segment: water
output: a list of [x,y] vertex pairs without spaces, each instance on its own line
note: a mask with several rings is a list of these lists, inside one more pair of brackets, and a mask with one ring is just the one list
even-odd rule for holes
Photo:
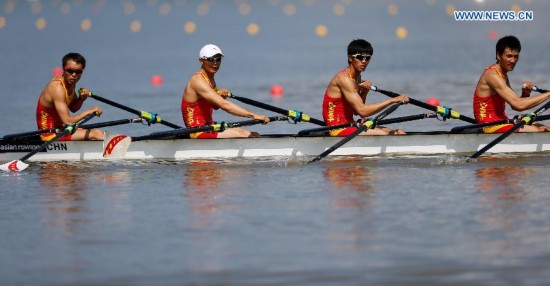
[[[3,285],[259,285],[546,285],[550,279],[550,251],[548,154],[483,156],[479,161],[467,163],[459,156],[378,157],[329,159],[307,166],[299,159],[280,158],[256,160],[75,162],[35,163],[19,174],[0,174],[0,280]],[[549,21],[543,17],[550,9],[546,2],[487,1],[481,5],[470,1],[391,1],[400,8],[397,16],[388,15],[386,1],[348,3],[344,16],[335,16],[331,8],[340,1],[293,2],[253,1],[249,15],[240,15],[235,1],[212,2],[207,16],[197,15],[198,2],[173,3],[171,13],[161,17],[158,4],[136,3],[135,15],[124,15],[120,1],[108,1],[97,11],[98,2],[71,2],[71,13],[61,14],[60,4],[43,0],[41,13],[32,14],[26,2],[19,1],[13,13],[0,12],[6,23],[0,30],[0,93],[1,135],[33,130],[36,98],[64,53],[75,50],[84,54],[89,62],[81,83],[100,95],[134,108],[159,113],[164,119],[181,124],[179,104],[185,81],[199,67],[196,60],[200,46],[213,41],[227,54],[217,78],[218,84],[240,95],[285,108],[297,108],[319,119],[323,91],[330,77],[345,65],[345,47],[352,38],[365,37],[373,43],[376,55],[364,75],[381,88],[404,93],[421,101],[434,95],[443,103],[471,117],[471,96],[481,70],[494,61],[494,41],[487,38],[488,31],[518,35],[523,45],[521,60],[509,79],[517,92],[522,81],[529,78],[541,87],[550,87],[546,30]],[[507,10],[514,4],[535,12],[535,21],[458,23],[444,13],[448,3],[460,10]],[[463,122],[426,119],[398,126],[406,130],[447,130]],[[252,128],[263,133],[292,133],[312,125],[277,123]],[[117,126],[111,130],[136,135],[165,130],[164,126]],[[100,104],[104,110],[101,122],[134,116],[90,99],[85,105]],[[285,96],[278,100],[270,98],[269,87],[276,82],[284,86]],[[394,116],[427,112],[412,105],[398,109]],[[162,74],[165,80],[163,87],[152,87],[148,81],[153,74]],[[246,35],[246,26],[253,21],[262,28],[257,36]],[[197,23],[197,32],[188,35],[181,29],[188,20]],[[396,39],[395,30],[399,25],[408,29],[408,39]],[[329,34],[321,38],[313,33],[319,23],[328,27]],[[296,4],[295,16],[284,16],[283,6],[288,3]],[[141,20],[143,29],[138,33],[129,32],[130,21]],[[47,28],[38,32],[33,23],[40,17],[47,19]],[[90,31],[80,31],[80,22],[87,17],[94,23]],[[216,112],[216,119],[232,121],[243,120]],[[370,93],[368,102],[386,99],[382,94]]]

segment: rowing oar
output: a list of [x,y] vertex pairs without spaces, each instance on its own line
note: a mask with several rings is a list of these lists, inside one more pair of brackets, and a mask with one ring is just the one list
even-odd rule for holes
[[[516,117],[509,119],[505,119],[491,122],[460,126],[455,127],[451,129],[451,133],[457,133],[470,129],[478,129],[490,126],[505,124],[513,124],[518,123],[518,121],[522,117]],[[542,121],[550,119],[550,115],[543,115],[536,117],[533,121],[533,122],[538,121]]]
[[[63,128],[49,128],[51,129],[46,129],[26,132],[14,134],[10,134],[6,135],[0,139],[4,141],[19,140],[29,137],[38,135],[46,133],[56,133],[61,132]],[[129,119],[125,119],[110,121],[99,123],[90,124],[79,126],[79,128],[88,129],[100,128],[113,126],[131,123],[138,123],[142,122],[143,118],[133,118]]]
[[[394,118],[381,120],[377,125],[385,125],[389,124],[405,122],[427,118],[436,118],[438,114],[432,113],[423,113],[425,114],[420,114]],[[361,124],[359,120],[358,122],[322,127],[310,129],[302,130],[297,133],[297,136],[302,136],[314,133],[322,132],[336,129],[352,127],[357,127]]]
[[174,124],[160,118],[157,114],[144,111],[140,111],[112,101],[95,94],[90,93],[89,96],[90,97],[102,102],[121,109],[139,116],[144,119],[149,123],[159,123],[172,128],[178,129],[182,127]]
[[382,119],[396,110],[396,109],[405,102],[400,102],[394,104],[386,109],[373,119],[369,119],[362,124],[355,132],[349,135],[331,147],[326,150],[325,151],[308,162],[308,164],[311,163],[316,162],[322,159],[340,147],[354,138],[361,133],[369,129],[373,128],[377,125],[378,121]]
[[540,87],[534,86],[533,85],[532,90],[540,93],[544,93],[549,92],[549,90],[543,89],[538,88]]
[[68,124],[63,131],[59,133],[54,137],[29,153],[18,160],[11,161],[0,166],[0,169],[6,171],[21,171],[27,168],[29,164],[23,163],[28,159],[37,153],[44,149],[51,144],[55,142],[60,138],[67,135],[74,133],[78,128],[82,124],[86,122],[96,116],[98,116],[96,112],[89,114],[78,122],[74,124]]
[[324,121],[310,117],[310,116],[300,111],[296,110],[287,110],[274,106],[270,105],[254,100],[247,98],[234,95],[230,92],[227,97],[233,98],[237,100],[250,105],[268,110],[288,117],[292,119],[296,122],[302,121],[307,122],[313,123],[321,126],[325,126]]
[[[414,105],[433,111],[441,115],[445,119],[449,118],[458,119],[474,124],[478,123],[476,120],[467,116],[462,115],[454,110],[450,108],[442,106],[434,106],[415,99],[409,97],[409,102]],[[390,97],[398,97],[399,94],[389,91],[380,89],[375,86],[371,86],[371,90],[381,93]]]
[[535,121],[536,117],[545,111],[550,107],[550,101],[549,101],[532,113],[526,115],[508,131],[502,134],[491,142],[470,156],[469,155],[469,159],[475,159],[500,142],[506,138],[517,130],[525,125],[531,125]]
[[[142,136],[134,137],[129,137],[125,135],[115,135],[111,138],[105,138],[105,148],[103,154],[104,157],[122,157],[126,154],[131,142],[134,142],[152,139],[171,138],[198,132],[206,132],[211,131],[218,132],[222,132],[227,129],[245,126],[249,126],[264,123],[260,120],[247,120],[238,122],[228,123],[223,122],[210,125],[201,126],[197,127],[183,128],[172,130],[157,132]],[[289,119],[285,116],[274,116],[269,118],[270,122],[281,121],[285,121]]]

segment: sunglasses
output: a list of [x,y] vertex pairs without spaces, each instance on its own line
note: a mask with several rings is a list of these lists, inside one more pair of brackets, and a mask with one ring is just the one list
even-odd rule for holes
[[204,57],[203,59],[209,62],[216,62],[220,63],[222,61],[222,57]]
[[81,75],[82,74],[84,70],[82,69],[73,69],[67,68],[69,69],[64,69],[65,73],[66,71],[67,73],[72,75],[73,74]]
[[360,61],[370,61],[371,57],[371,55],[366,55],[356,54],[351,56]]

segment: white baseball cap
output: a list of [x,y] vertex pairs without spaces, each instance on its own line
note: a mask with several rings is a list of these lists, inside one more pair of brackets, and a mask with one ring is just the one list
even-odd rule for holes
[[218,46],[212,44],[208,44],[201,48],[199,56],[201,58],[206,58],[211,57],[218,54],[224,56],[221,50]]

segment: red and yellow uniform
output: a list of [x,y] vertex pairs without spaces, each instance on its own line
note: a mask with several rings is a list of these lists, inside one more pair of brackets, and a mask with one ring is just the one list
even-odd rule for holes
[[[40,130],[56,128],[62,128],[63,124],[54,106],[48,108],[44,106],[40,103],[40,96],[39,98],[36,110],[36,120],[38,129]],[[56,76],[50,81],[57,84],[61,84],[65,92],[65,101],[68,106],[74,101],[75,97],[74,91],[69,92],[66,87],[63,80],[63,76]],[[45,133],[40,135],[40,136],[43,141],[47,141],[51,139],[57,135],[54,133]],[[71,141],[71,135],[67,135],[57,139],[60,141]]]
[[[329,96],[327,92],[325,92],[322,109],[323,118],[327,126],[332,126],[344,124],[350,124],[354,122],[354,111],[350,104],[346,101],[344,97],[334,98]],[[349,127],[347,128],[343,128],[331,130],[329,132],[330,136],[336,136],[345,137],[351,134],[358,129],[355,127]],[[347,71],[348,70],[343,70],[340,72],[346,72],[351,77]],[[358,90],[358,86],[356,82],[355,89]]]
[[[213,106],[206,99],[200,98],[194,103],[189,102],[182,98],[181,109],[182,114],[184,123],[186,127],[196,127],[214,123],[213,118]],[[190,134],[190,138],[197,139],[212,139],[218,137],[218,132],[213,131],[209,132],[198,132]],[[211,86],[209,79],[205,75],[200,72],[196,72],[199,74],[207,81],[212,88],[216,91],[216,88]]]
[[[505,106],[506,102],[501,96],[496,93],[492,93],[489,97],[484,98],[477,95],[477,90],[474,92],[473,105],[474,116],[477,122],[482,123],[488,123],[500,120],[509,119],[505,112]],[[492,126],[484,127],[483,130],[486,133],[502,133],[506,132],[511,129],[515,125],[511,124],[501,124]],[[491,69],[495,70],[502,78],[505,78],[498,68],[494,66],[490,66],[485,70]]]

